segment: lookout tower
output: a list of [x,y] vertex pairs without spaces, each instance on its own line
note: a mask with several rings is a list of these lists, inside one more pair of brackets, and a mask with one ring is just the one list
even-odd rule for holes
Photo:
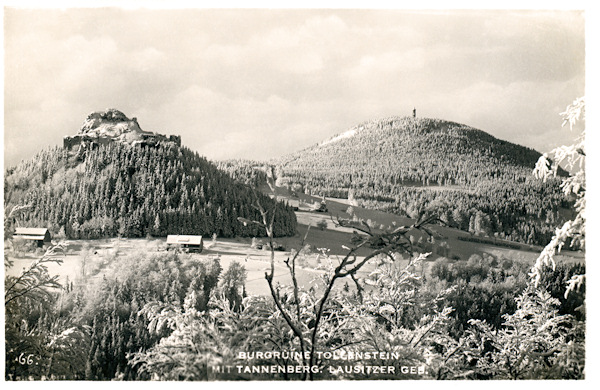
[[416,118],[416,108],[413,108],[413,118]]

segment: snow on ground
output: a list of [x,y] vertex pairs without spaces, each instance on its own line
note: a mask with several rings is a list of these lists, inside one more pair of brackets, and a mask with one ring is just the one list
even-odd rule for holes
[[320,144],[322,146],[332,143],[337,142],[343,139],[352,137],[353,136],[359,131],[356,127],[345,132],[335,136],[325,141]]

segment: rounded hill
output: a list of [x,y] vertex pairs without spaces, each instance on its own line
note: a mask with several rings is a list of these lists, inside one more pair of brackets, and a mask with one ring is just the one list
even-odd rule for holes
[[[498,139],[480,130],[454,122],[425,118],[392,117],[362,123],[321,143],[282,158],[277,162],[283,169],[285,176],[293,179],[310,171],[314,186],[331,174],[344,176],[342,188],[360,187],[372,177],[388,176],[392,183],[402,185],[456,185],[467,189],[489,179],[505,179],[522,180],[528,177],[540,154],[535,150]],[[329,192],[324,187],[318,190]]]
[[315,145],[277,160],[279,185],[286,186],[292,191],[339,198],[347,198],[363,206],[394,212],[403,215],[415,216],[427,209],[438,214],[449,225],[472,231],[480,230],[472,225],[487,225],[483,230],[500,234],[511,239],[532,243],[545,242],[551,238],[554,224],[560,218],[567,203],[558,186],[558,179],[544,183],[533,178],[532,171],[541,154],[532,149],[499,139],[481,130],[462,124],[437,119],[404,117],[390,117],[365,122]]

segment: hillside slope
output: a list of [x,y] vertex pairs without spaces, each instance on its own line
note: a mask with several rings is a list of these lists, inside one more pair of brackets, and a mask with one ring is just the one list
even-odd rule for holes
[[426,209],[441,216],[445,223],[465,230],[490,234],[496,232],[507,238],[529,243],[542,243],[548,240],[560,216],[561,208],[568,206],[559,189],[559,180],[544,183],[533,178],[531,172],[540,154],[531,149],[498,139],[480,130],[457,123],[427,118],[393,117],[365,122],[323,142],[274,161],[278,168],[278,183],[296,191],[354,200],[360,205],[411,216],[421,213]]
[[[102,123],[94,123],[89,130],[103,133],[105,141],[97,142],[98,136],[88,139],[82,138],[77,148],[52,148],[41,151],[33,158],[5,171],[5,210],[10,211],[15,205],[29,205],[9,225],[17,223],[22,226],[47,227],[55,234],[60,233],[68,238],[94,238],[120,236],[128,237],[163,236],[169,234],[185,234],[211,236],[215,234],[221,237],[264,235],[264,231],[256,226],[243,226],[237,218],[259,219],[260,215],[251,205],[256,199],[250,187],[237,182],[206,159],[184,147],[157,137],[162,142],[152,143],[127,141],[127,134],[148,135],[140,130],[123,126],[124,120],[120,120],[117,127],[106,126]],[[294,235],[296,231],[296,220],[293,210],[279,202],[276,207],[276,224],[273,232],[278,236]],[[272,207],[275,203],[266,196],[258,195],[264,207]]]
[[[541,153],[531,149],[498,139],[480,130],[456,123],[426,118],[393,117],[364,123],[314,146],[284,157],[276,162],[284,167],[285,177],[308,177],[318,183],[320,175],[337,186],[348,188],[359,188],[370,179],[383,177],[394,184],[405,185],[456,185],[467,188],[479,185],[490,179],[526,180]],[[337,175],[344,175],[335,182],[331,176],[332,170]]]

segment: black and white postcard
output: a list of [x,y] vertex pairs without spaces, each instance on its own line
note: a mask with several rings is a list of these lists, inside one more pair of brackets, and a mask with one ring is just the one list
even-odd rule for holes
[[200,7],[188,3],[142,2],[27,6],[8,2],[4,5],[4,191],[5,381],[201,381],[522,380],[587,379],[586,244],[586,24],[590,22],[585,8],[505,9],[356,7],[338,8]]

